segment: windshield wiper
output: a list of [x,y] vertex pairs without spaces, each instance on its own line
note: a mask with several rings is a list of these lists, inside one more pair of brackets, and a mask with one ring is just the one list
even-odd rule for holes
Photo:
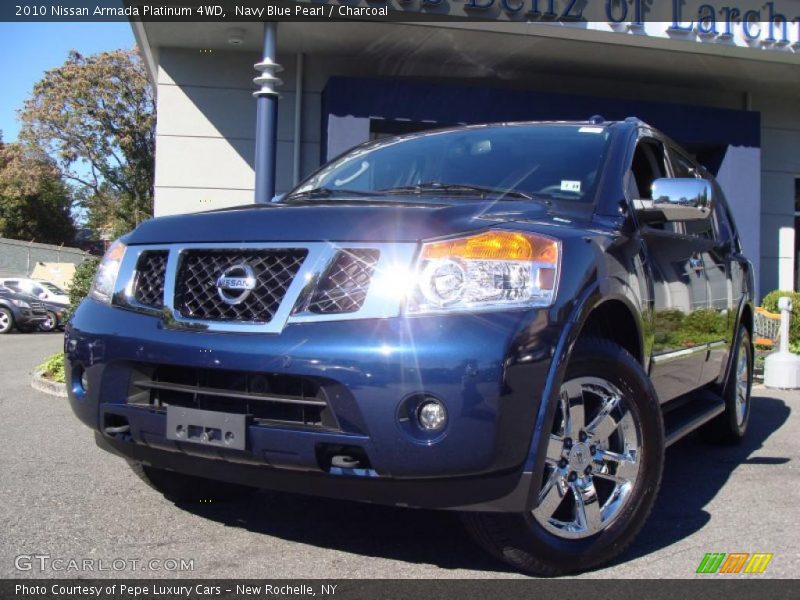
[[373,196],[382,193],[380,192],[345,189],[336,189],[325,187],[318,187],[301,192],[296,193],[286,196],[285,200],[304,198],[326,198],[334,196]]
[[518,190],[497,188],[467,184],[450,184],[435,182],[427,182],[414,185],[377,190],[381,193],[390,194],[427,194],[431,193],[445,195],[449,194],[468,195],[478,193],[482,195],[497,195],[502,197],[507,196],[526,199],[533,200],[532,196]]

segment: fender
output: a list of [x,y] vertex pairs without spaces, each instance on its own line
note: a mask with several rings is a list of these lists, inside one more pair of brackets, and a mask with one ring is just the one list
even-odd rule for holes
[[528,484],[525,511],[533,509],[537,498],[530,484],[541,480],[545,462],[544,458],[548,439],[547,431],[554,416],[558,400],[558,393],[563,380],[566,368],[577,340],[589,315],[596,308],[611,300],[617,300],[624,303],[633,317],[644,356],[636,358],[643,361],[645,368],[649,358],[645,349],[650,346],[644,338],[644,324],[641,316],[642,312],[634,301],[636,297],[628,284],[616,277],[608,277],[596,281],[586,288],[578,299],[573,308],[556,345],[547,378],[530,443],[521,481]]
[[[743,314],[746,307],[750,308],[752,314],[754,311],[752,302],[748,300],[747,294],[742,294],[739,303],[734,328],[734,334],[726,362],[723,378],[717,382],[727,388],[727,383],[729,379],[731,370],[734,367],[733,362],[735,354],[735,350],[738,344],[738,334],[741,323],[742,325]],[[752,346],[754,338],[754,332],[751,332],[751,355],[754,356],[752,352]]]

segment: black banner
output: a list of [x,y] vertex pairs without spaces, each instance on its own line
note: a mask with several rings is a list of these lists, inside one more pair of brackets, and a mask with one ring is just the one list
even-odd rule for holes
[[797,597],[797,580],[767,580],[751,575],[733,579],[714,576],[699,580],[597,580],[588,575],[587,579],[450,580],[203,580],[0,580],[0,597],[6,599],[82,600],[87,599],[118,600],[210,600],[214,599],[245,600],[277,600],[307,598],[324,598],[332,600],[478,600],[548,600],[570,596],[602,599],[612,597],[616,600],[673,600],[678,597],[700,600],[759,600]]
[[579,23],[602,22],[633,31],[651,22],[672,23],[671,30],[677,35],[683,35],[695,28],[704,35],[718,26],[728,32],[732,22],[751,28],[760,27],[759,23],[774,23],[784,27],[797,27],[800,17],[797,3],[787,0],[737,0],[734,7],[710,4],[704,0],[3,0],[0,4],[0,21],[17,22],[135,21],[154,22],[252,22],[275,21],[316,22],[350,20],[367,20],[391,22],[442,21],[512,22],[521,23]]

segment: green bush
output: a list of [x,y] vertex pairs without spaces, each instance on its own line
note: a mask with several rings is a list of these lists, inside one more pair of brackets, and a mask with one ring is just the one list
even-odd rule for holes
[[792,314],[790,326],[790,344],[800,344],[800,293],[792,291],[773,290],[762,299],[761,306],[768,311],[774,313],[779,313],[778,304],[779,298],[786,296],[790,297],[792,302]]
[[66,318],[70,318],[81,302],[89,293],[100,261],[96,258],[90,258],[85,260],[76,267],[75,273],[69,291],[69,297],[70,303],[67,309]]
[[61,383],[65,383],[64,356],[63,352],[59,352],[47,358],[37,369],[47,379]]

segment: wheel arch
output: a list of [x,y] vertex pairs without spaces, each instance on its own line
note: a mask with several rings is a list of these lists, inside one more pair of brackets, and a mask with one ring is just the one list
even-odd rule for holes
[[612,341],[626,350],[641,364],[645,364],[644,340],[642,333],[643,328],[641,316],[637,319],[636,314],[629,300],[623,296],[605,298],[590,308],[582,321],[578,337],[591,335]]
[[[629,351],[647,371],[648,361],[647,350],[651,345],[647,338],[644,311],[632,289],[622,280],[610,277],[597,280],[582,293],[574,304],[556,345],[553,355],[529,447],[528,454],[523,471],[526,476],[522,478],[522,483],[540,480],[544,469],[544,453],[548,437],[548,427],[554,416],[559,390],[571,355],[576,343],[582,334],[594,333],[593,328],[598,321],[609,314],[624,318],[626,324],[619,332],[611,331],[610,336],[628,336],[621,345]],[[535,496],[529,487],[527,491],[526,509],[533,508]]]

